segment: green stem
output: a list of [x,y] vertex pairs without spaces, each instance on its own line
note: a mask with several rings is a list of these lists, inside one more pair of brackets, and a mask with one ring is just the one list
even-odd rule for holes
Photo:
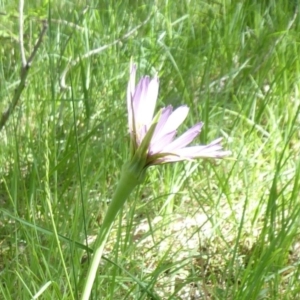
[[100,231],[95,242],[94,247],[95,251],[94,252],[93,257],[88,273],[81,300],[88,300],[90,296],[93,285],[104,248],[112,227],[117,215],[125,203],[128,197],[133,190],[140,182],[139,177],[130,163],[124,165],[122,170],[120,180],[111,202],[109,206],[103,222],[101,226]]

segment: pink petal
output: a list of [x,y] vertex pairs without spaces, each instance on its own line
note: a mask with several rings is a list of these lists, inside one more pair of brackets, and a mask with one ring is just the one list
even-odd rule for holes
[[135,64],[131,64],[130,69],[130,76],[127,89],[127,106],[128,116],[128,120],[129,130],[131,134],[133,130],[132,118],[133,114],[133,97],[135,90],[135,84],[136,70],[136,66]]
[[157,76],[156,76],[148,82],[145,87],[145,94],[143,95],[144,99],[141,99],[139,113],[139,118],[140,122],[146,125],[147,130],[149,129],[152,123],[153,116],[156,105],[158,94],[159,86],[159,82]]
[[155,143],[157,139],[158,136],[159,138],[159,133],[160,133],[162,129],[165,125],[169,117],[173,110],[172,106],[170,105],[162,109],[161,115],[158,122],[155,130],[153,135],[151,143]]
[[156,142],[151,141],[150,150],[150,154],[156,154],[162,151],[163,148],[164,150],[164,147],[171,143],[175,137],[177,132],[175,131],[174,131],[165,135],[159,139],[155,141]]
[[194,138],[198,136],[204,123],[200,122],[188,130],[183,134],[168,145],[161,151],[166,152],[171,152],[174,150],[182,148],[191,143],[194,139]]
[[174,111],[172,113],[168,118],[165,123],[163,127],[162,125],[160,129],[157,133],[155,137],[155,139],[159,139],[163,136],[168,134],[169,133],[174,131],[180,126],[187,116],[189,109],[187,106],[180,106]]
[[148,87],[150,80],[149,76],[144,76],[146,77],[141,78],[137,86],[136,87],[135,92],[133,98],[133,105],[136,125],[139,126],[145,124],[143,121],[143,106],[144,106],[147,94]]
[[195,146],[187,147],[173,151],[172,152],[172,153],[181,157],[192,158],[209,157],[216,158],[225,156],[230,154],[232,152],[228,151],[219,151],[222,150],[222,146],[220,144],[222,138],[219,138],[207,145],[201,146]]
[[161,164],[165,163],[176,162],[186,160],[190,160],[196,158],[222,158],[226,156],[231,155],[231,151],[226,151],[222,150],[222,146],[220,144],[222,138],[219,138],[212,142],[208,145],[198,146],[187,147],[180,149],[167,153],[166,152],[166,156],[161,157],[152,162],[153,165]]

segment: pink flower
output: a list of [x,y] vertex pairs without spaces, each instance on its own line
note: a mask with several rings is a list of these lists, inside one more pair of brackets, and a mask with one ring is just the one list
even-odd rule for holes
[[187,117],[189,109],[187,106],[181,106],[174,110],[171,105],[164,108],[154,117],[154,113],[158,96],[159,84],[157,75],[151,79],[147,76],[141,78],[137,86],[135,86],[136,72],[136,66],[132,64],[130,72],[130,77],[127,90],[127,98],[128,120],[130,134],[133,151],[133,155],[137,153],[139,157],[146,157],[145,162],[146,166],[171,162],[201,158],[221,158],[231,154],[231,152],[222,150],[221,142],[222,138],[219,138],[207,145],[202,145],[186,147],[200,134],[203,123],[199,122],[176,139],[177,129]]

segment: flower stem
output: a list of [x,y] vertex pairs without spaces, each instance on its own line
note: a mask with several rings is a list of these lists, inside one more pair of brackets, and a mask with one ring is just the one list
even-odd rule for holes
[[93,285],[104,248],[112,227],[115,220],[119,212],[125,203],[128,197],[136,186],[140,183],[140,179],[138,175],[130,163],[128,163],[123,166],[120,179],[116,190],[114,194],[111,202],[109,206],[102,224],[98,235],[94,244],[94,252],[93,257],[88,273],[81,300],[88,300],[90,296]]

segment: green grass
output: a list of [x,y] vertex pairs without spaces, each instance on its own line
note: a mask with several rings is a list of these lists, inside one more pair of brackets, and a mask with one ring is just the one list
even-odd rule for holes
[[[224,148],[233,151],[232,158],[220,161],[202,160],[149,168],[145,183],[133,193],[115,224],[106,249],[93,290],[93,299],[296,299],[300,296],[299,277],[299,225],[300,221],[299,190],[300,179],[299,90],[300,85],[299,42],[300,20],[297,1],[274,0],[166,1],[53,1],[26,1],[24,11],[24,39],[26,55],[30,54],[41,29],[41,20],[48,19],[49,28],[30,70],[26,86],[19,103],[0,135],[0,299],[80,299],[90,259],[90,253],[85,244],[95,238],[118,179],[122,164],[128,157],[129,138],[127,132],[126,91],[131,56],[138,65],[139,76],[158,72],[160,80],[159,106],[187,104],[191,109],[182,131],[201,119],[206,124],[197,143],[206,143],[220,136],[224,136]],[[5,110],[19,81],[21,59],[18,41],[18,1],[0,0],[0,112]],[[65,77],[66,89],[60,86],[62,77],[70,61],[70,66]],[[85,57],[89,51],[106,45],[101,52]]]

